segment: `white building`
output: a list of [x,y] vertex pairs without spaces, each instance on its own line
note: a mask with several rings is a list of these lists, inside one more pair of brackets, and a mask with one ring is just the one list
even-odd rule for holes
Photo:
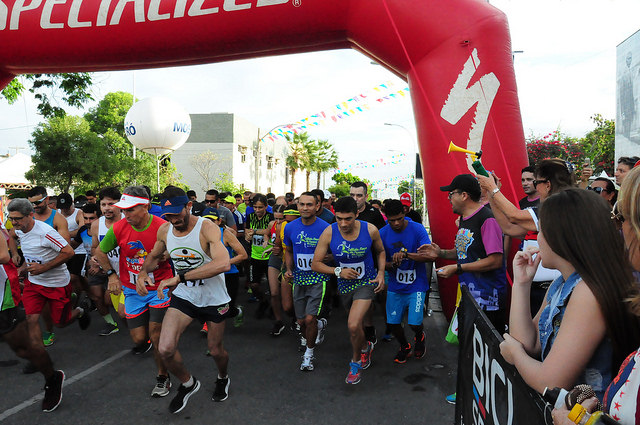
[[264,193],[272,192],[281,195],[290,190],[289,171],[286,166],[286,158],[288,154],[288,146],[286,140],[279,138],[275,142],[268,139],[258,142],[270,129],[262,129],[234,114],[228,113],[213,113],[211,114],[190,114],[192,126],[190,135],[186,143],[171,155],[171,160],[178,172],[182,174],[182,181],[197,193],[200,200],[204,199],[204,191],[215,188],[215,183],[226,176],[236,184],[248,190]]

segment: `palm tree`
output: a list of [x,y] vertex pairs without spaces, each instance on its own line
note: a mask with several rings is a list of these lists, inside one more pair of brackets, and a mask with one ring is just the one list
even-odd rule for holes
[[306,157],[303,162],[302,167],[306,173],[306,191],[310,191],[310,174],[316,170],[316,165],[318,161],[321,154],[317,140],[309,140],[306,145]]
[[338,167],[338,155],[333,145],[327,140],[317,140],[317,147],[318,153],[316,160],[314,170],[317,174],[317,188],[320,189],[320,178],[322,173]]
[[287,167],[289,167],[291,175],[291,186],[290,191],[295,193],[295,175],[297,170],[304,168],[304,165],[307,160],[307,146],[309,143],[309,135],[305,132],[298,134],[294,134],[293,136],[287,135],[285,136],[288,143],[290,152],[286,160]]

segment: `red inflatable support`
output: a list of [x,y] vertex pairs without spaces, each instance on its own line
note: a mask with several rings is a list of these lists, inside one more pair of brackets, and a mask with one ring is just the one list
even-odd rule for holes
[[[527,161],[513,69],[509,33],[505,15],[483,0],[0,0],[0,87],[5,87],[17,74],[119,70],[198,64],[264,56],[352,47],[378,62],[409,82],[415,114],[433,239],[443,247],[452,247],[455,233],[454,217],[445,193],[439,192],[439,186],[448,184],[454,175],[470,171],[469,165],[462,154],[446,155],[449,141],[469,150],[483,150],[483,165],[503,177],[503,192],[515,201],[521,169]],[[447,314],[451,314],[455,295],[455,285],[441,284],[442,300]]]

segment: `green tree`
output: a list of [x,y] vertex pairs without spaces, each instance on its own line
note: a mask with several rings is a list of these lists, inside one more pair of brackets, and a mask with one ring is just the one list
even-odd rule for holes
[[595,173],[598,174],[604,170],[608,175],[613,175],[615,166],[615,121],[603,118],[599,113],[590,118],[597,126],[578,141],[583,151],[590,160]]
[[289,146],[289,154],[286,159],[286,165],[289,167],[291,176],[291,184],[290,191],[295,193],[295,179],[297,170],[303,169],[307,159],[307,145],[309,142],[309,136],[305,131],[304,133],[296,134],[292,136],[288,135],[285,136]]
[[[30,83],[29,92],[33,93],[35,98],[39,101],[37,108],[39,113],[46,118],[65,115],[64,109],[60,106],[52,104],[52,99],[62,99],[67,106],[81,108],[84,104],[93,99],[90,93],[90,89],[93,83],[92,74],[88,73],[62,73],[60,74],[28,74],[18,77],[11,81],[7,87],[1,91],[1,95],[11,104],[16,101],[26,88],[25,83]],[[59,91],[64,95],[60,96]]]
[[336,169],[338,166],[338,155],[333,145],[327,140],[317,140],[317,156],[313,167],[317,174],[317,184],[316,188],[320,189],[320,184],[321,174],[327,172],[332,169]]
[[[336,194],[337,197],[348,196],[349,194],[350,185],[355,182],[360,181],[365,182],[370,189],[371,185],[369,180],[354,175],[350,173],[344,173],[340,172],[335,174],[331,178],[336,184],[328,188],[329,191]],[[370,199],[370,190],[368,190],[368,199]]]
[[103,160],[103,144],[99,136],[91,131],[89,124],[84,118],[73,116],[51,117],[47,122],[41,124],[35,129],[29,142],[35,153],[32,157],[33,165],[26,175],[28,179],[42,185],[56,188],[64,192],[69,192],[70,187],[76,183],[96,183],[99,177],[107,172],[107,162]]
[[320,156],[318,141],[316,140],[308,140],[305,145],[306,153],[302,162],[302,167],[305,171],[306,185],[306,191],[310,191],[310,176],[312,172],[316,170],[316,165],[319,159],[319,154]]
[[[134,148],[125,136],[124,121],[126,114],[133,104],[133,95],[125,92],[113,92],[107,94],[95,107],[90,109],[85,115],[91,126],[92,130],[100,136],[104,142],[104,155],[103,159],[108,165],[109,173],[104,174],[99,180],[98,186],[114,185],[123,187],[134,183],[147,185],[155,191],[157,184],[156,158],[152,155],[140,151],[136,151],[136,158],[133,157]],[[171,184],[176,185],[179,178],[173,165],[166,158],[161,162],[160,177],[160,183],[161,187]]]
[[559,158],[569,162],[575,165],[581,164],[584,157],[583,149],[576,138],[572,138],[563,133],[558,129],[546,135],[541,137],[531,135],[527,138],[526,142],[529,164],[534,165],[544,159],[555,158]]

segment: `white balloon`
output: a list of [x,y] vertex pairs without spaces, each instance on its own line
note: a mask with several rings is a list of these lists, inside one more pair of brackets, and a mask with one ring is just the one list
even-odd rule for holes
[[127,113],[124,122],[126,136],[132,144],[142,151],[158,155],[166,154],[174,151],[184,144],[190,135],[191,127],[190,117],[185,108],[171,99],[159,97],[149,97],[141,100],[134,104]]

